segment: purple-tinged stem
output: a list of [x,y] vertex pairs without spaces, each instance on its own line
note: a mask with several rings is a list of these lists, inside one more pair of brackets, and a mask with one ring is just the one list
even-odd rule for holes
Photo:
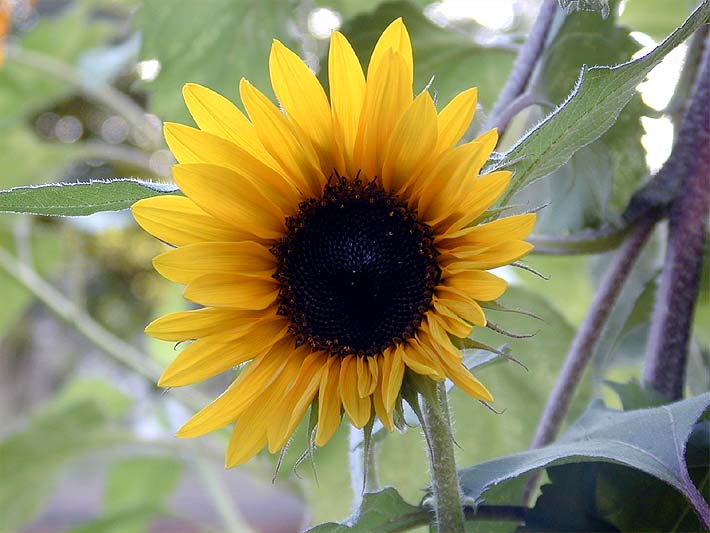
[[501,135],[505,125],[499,126],[501,117],[507,117],[506,111],[525,91],[544,47],[549,30],[558,6],[558,0],[544,0],[534,24],[526,41],[521,48],[519,52],[507,81],[489,115],[485,129],[490,129],[497,126]]
[[643,378],[644,384],[674,401],[682,399],[693,311],[697,300],[710,203],[710,40],[706,39],[706,44],[690,102],[680,126],[676,146],[677,167],[680,172],[680,186],[677,194],[670,204],[668,241],[664,268],[657,294],[648,343]]

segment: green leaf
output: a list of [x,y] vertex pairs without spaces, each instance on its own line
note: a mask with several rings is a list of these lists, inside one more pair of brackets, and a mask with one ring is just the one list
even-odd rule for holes
[[[542,197],[532,199],[533,204],[551,204],[550,208],[540,213],[537,225],[538,231],[545,234],[567,234],[608,223],[617,224],[631,196],[648,171],[641,137],[645,133],[640,121],[641,117],[652,113],[637,93],[623,110],[614,124],[600,139],[581,149],[566,163],[530,191],[538,190]],[[618,25],[616,15],[602,19],[598,13],[578,12],[566,16],[558,31],[544,51],[540,67],[532,85],[532,92],[543,100],[559,102],[574,89],[583,65],[613,65],[628,62],[641,46],[630,35],[629,29]],[[613,12],[617,12],[618,0],[611,2]]]
[[546,447],[499,458],[462,470],[461,475],[462,488],[466,496],[478,501],[488,488],[540,468],[570,463],[597,461],[606,461],[635,468],[669,484],[681,493],[697,509],[710,513],[707,504],[688,476],[684,452],[693,426],[710,404],[710,392],[699,396],[656,408],[624,412],[615,411],[604,407],[600,402],[595,402],[572,428],[556,442]]
[[55,399],[29,420],[26,426],[0,441],[0,477],[3,481],[0,485],[0,515],[7,530],[14,531],[37,515],[52,490],[61,467],[68,462],[109,444],[114,444],[123,438],[123,433],[117,429],[111,430],[110,425],[125,413],[131,401],[104,382],[93,381],[71,384]]
[[332,523],[321,524],[309,530],[308,533],[367,533],[375,531],[383,533],[403,531],[416,526],[428,524],[432,517],[427,511],[406,503],[395,488],[387,487],[378,492],[364,494],[361,506],[351,517],[340,523]]
[[615,67],[600,66],[582,69],[577,86],[562,105],[548,116],[506,153],[498,167],[508,167],[515,172],[512,185],[503,203],[515,192],[531,182],[552,172],[567,162],[574,153],[597,139],[615,123],[621,111],[636,93],[636,87],[652,69],[673,49],[710,18],[710,2],[703,2],[679,29],[675,31],[660,45],[643,57]]
[[[641,471],[611,463],[592,462],[556,466],[546,470],[551,483],[541,486],[542,494],[536,502],[534,508],[527,513],[525,531],[667,531],[699,531],[704,528],[683,496],[667,484]],[[710,476],[710,442],[708,431],[710,425],[707,421],[696,424],[690,437],[685,455],[691,479],[706,495]]]
[[[146,86],[153,93],[149,102],[150,110],[165,120],[188,122],[189,118],[181,97],[181,88],[187,81],[202,84],[232,99],[237,94],[239,78],[246,77],[265,94],[272,95],[268,71],[268,57],[272,39],[278,38],[288,47],[298,51],[298,42],[288,28],[295,14],[294,1],[268,0],[203,0],[199,2],[181,2],[179,7],[163,0],[145,0],[135,15],[134,25],[143,35],[141,58],[160,60],[161,70],[156,79]],[[195,21],[208,21],[209,28]]]
[[171,183],[151,182],[133,179],[116,179],[114,180],[52,184],[29,187],[18,187],[0,192],[0,212],[21,213],[55,216],[82,216],[104,211],[116,211],[126,209],[138,200],[164,194],[171,194],[179,190]]
[[341,30],[350,41],[365,69],[372,51],[382,31],[396,18],[402,17],[412,40],[415,67],[414,90],[419,92],[431,83],[430,90],[437,95],[439,106],[446,104],[459,92],[475,86],[479,87],[479,100],[485,105],[492,104],[512,65],[514,54],[508,49],[497,48],[480,45],[465,35],[437,26],[425,17],[420,9],[405,1],[383,3],[371,13],[361,15],[346,22]]

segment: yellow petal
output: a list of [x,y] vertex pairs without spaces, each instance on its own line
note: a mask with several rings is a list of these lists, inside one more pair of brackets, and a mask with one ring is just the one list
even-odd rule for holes
[[321,171],[315,152],[308,142],[301,143],[297,137],[293,127],[289,121],[269,99],[254,87],[246,80],[242,79],[240,83],[240,93],[242,101],[248,113],[256,128],[257,134],[267,150],[281,166],[300,191],[315,196],[319,195],[325,179]]
[[445,356],[440,356],[439,358],[446,371],[449,378],[453,381],[455,385],[474,398],[485,401],[492,402],[493,397],[486,387],[467,370],[460,361],[451,360]]
[[354,175],[357,169],[352,166],[353,150],[358,128],[359,120],[365,94],[365,79],[358,58],[346,38],[338,32],[334,32],[331,36],[328,60],[328,74],[333,118],[338,127],[336,133],[340,138],[348,171]]
[[204,211],[188,198],[180,196],[156,196],[135,202],[131,209],[134,217],[137,222],[144,230],[163,241],[179,246],[206,241],[218,241],[243,240],[251,235],[212,216]]
[[192,417],[177,433],[177,437],[193,437],[202,435],[221,428],[235,421],[267,387],[273,382],[283,369],[289,359],[287,355],[292,349],[292,339],[287,339],[278,343],[266,354],[254,359],[222,395]]
[[473,328],[473,326],[462,320],[459,316],[444,305],[437,299],[433,299],[433,305],[437,315],[447,331],[457,337],[464,338],[469,336]]
[[225,468],[232,468],[242,464],[252,458],[263,448],[266,443],[266,432],[265,428],[259,425],[260,420],[253,413],[247,413],[240,418],[234,428],[228,446],[225,458]]
[[262,320],[235,339],[223,340],[218,338],[210,337],[200,339],[187,346],[166,369],[160,379],[159,386],[164,387],[174,387],[192,384],[214,376],[262,354],[269,350],[274,344],[285,336],[288,325],[288,321],[280,317],[276,319]]
[[404,352],[404,348],[400,342],[396,347],[385,352],[384,357],[390,359],[382,376],[382,387],[384,407],[389,412],[393,409],[401,388],[405,367],[403,358]]
[[180,163],[206,163],[225,167],[236,172],[248,180],[286,213],[290,214],[301,201],[301,196],[294,185],[287,180],[280,171],[265,163],[261,159],[230,141],[202,131],[179,124],[171,123],[166,123],[164,127],[166,141],[172,152]]
[[291,120],[310,141],[318,153],[322,168],[332,168],[335,155],[331,111],[327,97],[320,83],[313,73],[299,57],[277,40],[274,40],[269,60],[270,77],[275,94]]
[[466,132],[472,121],[475,113],[477,101],[477,89],[473,88],[462,92],[455,96],[451,101],[438,115],[438,140],[437,147],[435,151],[437,154],[449,149],[456,145],[456,144]]
[[173,175],[181,190],[203,209],[217,218],[238,228],[245,228],[263,239],[278,239],[285,233],[283,212],[256,187],[247,179],[232,170],[219,166],[207,164],[184,164],[173,167]]
[[480,301],[491,301],[501,296],[507,288],[507,282],[492,273],[480,270],[470,270],[455,273],[444,277],[443,282],[444,285],[460,291],[474,299]]
[[482,327],[486,325],[486,318],[482,309],[476,301],[462,292],[452,288],[440,285],[436,288],[437,300],[440,304],[445,306],[450,310],[471,324]]
[[369,397],[372,393],[373,389],[376,384],[376,376],[374,379],[371,371],[369,361],[372,357],[357,357],[357,377],[358,375],[357,383],[358,393],[361,398]]
[[199,128],[204,131],[231,141],[267,164],[274,164],[275,162],[260,141],[253,126],[238,108],[226,98],[207,88],[199,85],[188,83],[183,88],[183,96],[190,112]]
[[269,449],[272,454],[282,448],[293,433],[305,414],[319,388],[322,374],[326,366],[328,356],[323,352],[314,352],[305,358],[297,377],[289,393],[284,398],[278,410],[289,414],[285,419],[287,424],[282,423],[275,427],[276,431],[273,438],[270,435],[269,428],[267,428],[267,437],[269,441]]
[[343,406],[351,421],[355,427],[362,428],[369,422],[371,414],[371,401],[369,397],[361,398],[358,392],[357,356],[346,356],[341,362],[339,381],[339,391]]
[[495,245],[493,245],[483,249],[476,247],[469,248],[465,247],[454,249],[440,256],[440,264],[443,264],[450,273],[455,273],[475,269],[490,269],[509,264],[528,254],[533,249],[532,245],[524,241],[508,241]]
[[362,170],[366,177],[372,178],[379,176],[385,156],[385,150],[396,125],[407,108],[411,105],[412,99],[411,79],[408,77],[407,66],[401,55],[396,53],[391,49],[387,49],[373,77],[368,78],[363,108],[360,116],[358,132],[354,148],[354,165]]
[[319,388],[318,397],[318,422],[315,439],[315,444],[320,447],[326,444],[334,434],[340,425],[341,419],[341,405],[339,389],[340,359],[337,357],[330,357],[328,361],[327,368],[323,371]]
[[487,209],[493,205],[507,188],[513,174],[507,171],[498,171],[478,178],[470,189],[463,193],[459,199],[459,204],[456,212],[439,220],[443,221],[438,226],[446,229],[445,233],[452,233],[458,231],[482,215]]
[[257,277],[235,274],[207,274],[194,279],[188,284],[184,291],[185,298],[202,305],[216,307],[224,307],[248,310],[256,310],[265,309],[274,303],[278,294],[278,284],[269,277]]
[[407,186],[424,160],[430,157],[437,141],[437,118],[435,105],[429,93],[425,91],[418,96],[400,119],[391,137],[382,169],[382,183],[385,190],[398,193]]
[[380,418],[385,428],[389,431],[393,431],[394,427],[392,414],[392,410],[388,411],[385,407],[383,397],[383,392],[382,377],[385,371],[384,364],[384,357],[381,355],[376,356],[378,367],[379,382],[373,394],[373,404],[378,417]]
[[236,242],[197,243],[170,250],[154,258],[153,263],[156,270],[163,276],[172,281],[183,284],[187,284],[197,277],[212,273],[256,275],[263,277],[269,277],[275,272],[276,264],[276,259],[265,246],[251,241]]
[[376,75],[381,64],[387,61],[387,54],[390,49],[395,52],[403,59],[409,83],[411,89],[413,77],[413,58],[412,47],[409,35],[405,25],[400,17],[394,21],[383,31],[376,44],[372,53],[368,67],[368,82]]
[[239,329],[246,326],[251,327],[257,320],[265,315],[266,311],[242,311],[226,309],[208,308],[179,312],[166,315],[155,320],[146,327],[145,332],[152,337],[167,341],[182,341],[210,335],[227,330]]
[[404,347],[403,360],[406,366],[418,374],[429,376],[438,381],[442,380],[446,377],[438,362],[432,359],[422,347],[419,341],[414,340]]
[[464,246],[471,247],[485,247],[505,241],[514,240],[521,240],[528,236],[533,229],[536,219],[536,213],[523,214],[500,218],[491,222],[470,227],[437,238],[437,244],[444,249],[451,249]]
[[461,199],[463,195],[468,195],[477,185],[477,176],[482,166],[488,158],[497,141],[497,134],[494,129],[475,140],[455,148],[441,156],[439,161],[432,170],[427,172],[426,181],[421,190],[418,207],[422,219],[432,225],[458,212],[466,213],[467,207],[461,205]]

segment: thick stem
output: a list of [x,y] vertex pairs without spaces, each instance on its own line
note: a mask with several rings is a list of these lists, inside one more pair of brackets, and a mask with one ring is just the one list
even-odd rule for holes
[[693,312],[698,293],[710,200],[710,40],[706,40],[706,46],[697,76],[693,94],[678,135],[679,168],[685,171],[679,177],[681,181],[679,193],[671,202],[669,214],[669,229],[665,264],[658,290],[647,348],[643,379],[645,384],[674,401],[682,398]]
[[524,93],[543,49],[547,35],[558,6],[557,0],[545,0],[541,7],[537,18],[525,43],[521,48],[504,87],[501,92],[488,118],[485,129],[496,127],[500,121],[500,117],[505,115],[506,109],[514,103],[518,97]]
[[459,481],[455,462],[452,433],[445,387],[444,383],[437,383],[435,392],[427,395],[421,395],[422,401],[423,429],[426,433],[429,447],[430,463],[432,479],[432,492],[434,503],[437,528],[438,533],[458,533],[464,531],[464,515],[461,502]]
[[585,319],[572,343],[557,381],[549,397],[530,448],[538,448],[544,446],[554,440],[563,421],[583,372],[592,356],[600,338],[600,333],[610,314],[636,259],[655,224],[656,218],[649,217],[637,223],[618,250],[602,281]]

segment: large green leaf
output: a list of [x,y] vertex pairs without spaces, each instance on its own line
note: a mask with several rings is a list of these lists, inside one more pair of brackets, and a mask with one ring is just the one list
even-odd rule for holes
[[104,211],[116,211],[129,208],[136,201],[158,195],[175,193],[177,189],[173,184],[129,179],[115,179],[117,180],[53,184],[30,187],[18,187],[0,192],[0,212],[21,213],[56,216],[82,216]]
[[426,511],[405,502],[395,488],[388,487],[377,492],[364,494],[361,506],[351,517],[340,523],[328,523],[319,525],[309,530],[309,533],[367,533],[375,531],[382,533],[394,532],[407,530],[414,526],[422,525],[428,523],[430,515]]
[[577,85],[562,105],[550,114],[535,128],[527,134],[507,152],[498,166],[507,167],[515,172],[512,185],[506,199],[518,190],[537,179],[550,173],[566,163],[575,152],[597,139],[613,125],[621,111],[636,93],[636,87],[652,69],[673,49],[710,18],[710,2],[704,1],[689,18],[660,45],[643,57],[615,67],[600,66],[582,69]]
[[0,441],[0,514],[4,530],[15,531],[38,513],[53,487],[60,468],[69,461],[80,457],[89,452],[121,440],[124,435],[117,429],[111,429],[111,423],[123,415],[130,405],[130,400],[106,383],[97,381],[78,381],[66,388],[62,394],[31,418],[25,427]]
[[571,463],[595,461],[606,461],[635,468],[669,484],[681,493],[699,513],[705,513],[710,519],[710,509],[698,489],[693,484],[688,474],[685,456],[686,445],[694,424],[710,405],[710,393],[674,403],[654,408],[625,412],[614,411],[604,407],[600,402],[595,402],[573,427],[555,443],[547,447],[498,458],[460,471],[464,494],[476,500],[482,497],[487,489],[536,469]]
[[[667,484],[643,472],[613,463],[589,462],[555,466],[547,470],[550,483],[541,486],[542,494],[537,500],[533,509],[526,514],[526,531],[594,531],[677,532],[700,531],[703,527],[687,501],[680,493]],[[696,425],[690,437],[685,455],[691,479],[706,495],[710,476],[710,443],[708,431],[710,424],[706,421]]]
[[298,52],[298,44],[289,31],[289,24],[295,15],[293,0],[213,0],[169,2],[162,0],[145,0],[135,15],[135,26],[142,32],[143,40],[141,55],[143,59],[158,59],[162,67],[157,78],[147,86],[152,92],[148,107],[163,119],[181,122],[189,120],[181,96],[181,87],[188,82],[204,84],[234,100],[240,78],[245,77],[266,94],[271,94],[268,70],[268,56],[273,38],[277,38]]
[[461,91],[475,86],[479,87],[479,100],[485,105],[491,105],[505,80],[515,55],[508,49],[484,46],[476,43],[468,36],[437,26],[425,17],[420,9],[405,1],[382,3],[375,11],[354,18],[344,24],[341,30],[349,39],[365,68],[377,39],[386,26],[398,17],[402,17],[411,37],[414,53],[415,71],[414,88],[417,93],[431,83],[430,89],[437,94],[439,103],[444,104]]

